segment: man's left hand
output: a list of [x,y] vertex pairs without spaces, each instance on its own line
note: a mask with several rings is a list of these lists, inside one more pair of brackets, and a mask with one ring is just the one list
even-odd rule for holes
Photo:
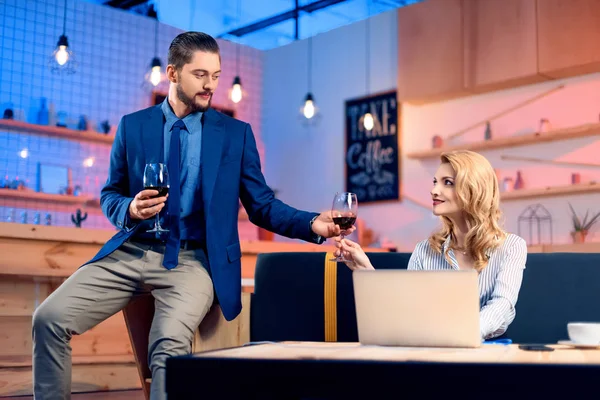
[[331,211],[327,211],[320,214],[314,221],[312,225],[312,231],[316,234],[326,238],[329,238],[339,236],[342,234],[345,236],[349,235],[356,230],[355,226],[345,230],[340,229],[339,225],[334,224]]

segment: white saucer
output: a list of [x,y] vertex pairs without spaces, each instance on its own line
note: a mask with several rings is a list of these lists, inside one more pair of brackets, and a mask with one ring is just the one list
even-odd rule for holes
[[562,340],[557,342],[558,344],[563,345],[569,346],[577,348],[594,349],[600,348],[600,344],[592,344],[576,343],[569,340]]

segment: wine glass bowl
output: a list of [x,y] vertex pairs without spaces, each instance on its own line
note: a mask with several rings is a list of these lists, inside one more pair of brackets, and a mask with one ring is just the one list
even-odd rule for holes
[[[159,197],[163,197],[167,195],[170,187],[169,177],[167,165],[162,163],[150,163],[145,166],[143,182],[145,190],[154,190],[158,191],[158,195],[154,196],[154,198]],[[155,232],[158,239],[162,233],[169,232],[169,230],[162,227],[160,223],[160,213],[157,213],[155,217],[155,223],[153,228],[146,231],[147,232]]]
[[[343,231],[350,229],[355,224],[357,216],[358,204],[356,193],[346,192],[345,192],[335,194],[332,206],[332,217],[334,224],[338,225],[342,231],[341,237],[344,238]],[[347,261],[343,256],[340,250],[340,255],[333,260],[341,262]]]

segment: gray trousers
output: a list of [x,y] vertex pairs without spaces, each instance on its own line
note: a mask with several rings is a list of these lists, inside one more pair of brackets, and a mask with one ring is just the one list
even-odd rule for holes
[[206,257],[202,250],[180,250],[179,265],[170,271],[162,266],[164,246],[160,245],[154,246],[127,242],[117,250],[103,259],[80,268],[70,277],[37,308],[33,316],[33,386],[35,400],[62,400],[71,398],[71,353],[70,340],[73,335],[82,334],[122,309],[136,296],[151,292],[155,300],[155,312],[149,337],[149,365],[152,373],[151,400],[166,400],[165,385],[165,363],[169,356],[190,354],[194,332],[212,305],[214,296],[212,281],[205,267]]

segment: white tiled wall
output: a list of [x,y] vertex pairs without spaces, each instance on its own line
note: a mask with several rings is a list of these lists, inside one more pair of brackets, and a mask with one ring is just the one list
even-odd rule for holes
[[[63,0],[0,0],[0,114],[9,106],[15,110],[15,119],[36,123],[37,110],[42,98],[46,98],[51,110],[67,112],[69,127],[75,128],[81,115],[85,115],[94,130],[100,121],[107,120],[114,129],[123,115],[151,105],[151,92],[142,86],[143,78],[154,55],[155,20],[108,7],[81,1],[67,1],[66,35],[79,65],[74,75],[58,76],[51,73],[47,62],[63,29]],[[97,196],[107,176],[110,145],[93,144],[0,129],[0,179],[23,179],[29,187],[35,190],[37,183],[37,163],[67,165],[73,172],[73,184],[82,186],[85,190]],[[242,46],[240,50],[240,75],[247,95],[240,104],[234,105],[228,98],[228,92],[236,72],[236,44],[220,40],[223,72],[220,86],[214,97],[214,104],[236,110],[236,117],[252,124],[261,155],[263,155],[260,119],[262,80],[262,52]],[[0,197],[0,220],[5,221],[11,208],[18,218],[22,211],[27,211],[30,224],[36,212],[52,214],[53,225],[73,226],[69,217],[78,207],[38,202],[14,202]],[[168,47],[171,41],[182,30],[160,23],[158,39],[158,55],[166,65]],[[89,228],[113,228],[99,210],[89,210],[89,215],[83,226]],[[92,168],[84,168],[82,162],[90,156],[96,159]],[[24,148],[29,149],[29,158],[21,159],[18,153]],[[252,236],[255,230],[243,229],[245,236]]]

